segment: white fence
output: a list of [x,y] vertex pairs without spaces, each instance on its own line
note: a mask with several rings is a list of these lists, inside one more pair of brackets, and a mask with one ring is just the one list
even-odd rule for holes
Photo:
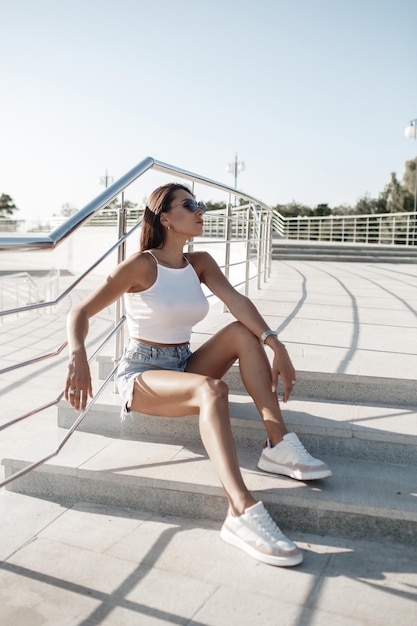
[[316,217],[284,217],[278,211],[274,211],[273,227],[283,238],[298,240],[356,243],[412,246],[417,244],[417,216],[414,212],[385,214],[349,215],[336,215]]

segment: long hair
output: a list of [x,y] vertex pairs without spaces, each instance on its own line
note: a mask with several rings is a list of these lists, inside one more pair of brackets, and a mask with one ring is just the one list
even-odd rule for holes
[[191,194],[190,189],[185,185],[178,183],[169,183],[159,187],[151,193],[148,199],[143,218],[140,241],[140,250],[143,251],[151,249],[157,249],[162,247],[165,241],[166,235],[166,231],[160,222],[160,214],[164,212],[168,212],[174,195],[177,190],[183,190]]

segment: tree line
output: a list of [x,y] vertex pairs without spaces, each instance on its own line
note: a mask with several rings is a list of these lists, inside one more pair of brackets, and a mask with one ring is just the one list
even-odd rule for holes
[[12,198],[8,194],[2,193],[0,196],[0,218],[6,218],[12,216],[14,212],[20,210],[16,206]]
[[311,216],[372,214],[410,212],[414,210],[414,206],[416,190],[416,179],[417,158],[405,162],[405,171],[401,182],[393,171],[390,180],[377,197],[371,197],[370,194],[365,194],[359,198],[354,206],[344,204],[332,208],[327,204],[319,204],[313,208],[306,205],[295,202],[284,204],[278,204],[273,208],[277,210],[286,217]]

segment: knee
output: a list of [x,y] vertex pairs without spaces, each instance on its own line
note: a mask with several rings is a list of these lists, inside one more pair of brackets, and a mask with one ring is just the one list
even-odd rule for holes
[[201,396],[201,402],[211,402],[209,403],[218,402],[228,402],[228,397],[229,389],[227,384],[222,381],[223,380],[207,377],[205,377],[201,384],[199,388],[200,398]]
[[241,323],[238,321],[230,323],[229,327],[234,335],[234,340],[238,343],[242,343],[245,345],[260,345],[259,339],[254,335],[254,333]]

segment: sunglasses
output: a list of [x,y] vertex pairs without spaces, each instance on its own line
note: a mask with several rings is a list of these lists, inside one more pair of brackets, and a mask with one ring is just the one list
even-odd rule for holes
[[182,203],[178,205],[174,205],[174,206],[170,208],[176,208],[177,206],[181,206],[185,208],[194,213],[200,210],[204,213],[206,212],[206,206],[201,202],[197,202],[193,199],[187,199],[182,202]]

